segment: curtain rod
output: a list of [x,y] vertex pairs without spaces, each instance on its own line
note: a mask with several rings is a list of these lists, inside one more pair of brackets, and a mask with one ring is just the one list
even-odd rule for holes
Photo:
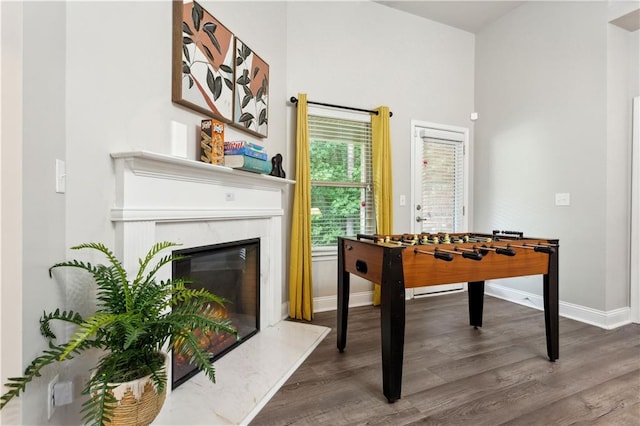
[[[364,109],[339,105],[309,101],[308,99],[307,103],[310,104],[318,105],[336,108],[355,111],[371,113],[372,114],[378,115],[378,111]],[[297,105],[298,99],[292,96],[290,99],[290,102]],[[390,111],[389,115],[391,118],[394,114]]]

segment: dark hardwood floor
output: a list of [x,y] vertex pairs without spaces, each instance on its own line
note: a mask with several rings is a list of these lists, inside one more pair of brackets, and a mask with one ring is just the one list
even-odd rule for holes
[[573,424],[614,425],[640,425],[640,325],[632,324],[609,331],[565,318],[560,318],[560,359],[554,363],[547,361],[543,312],[491,297],[485,297],[483,328],[476,330],[468,325],[467,293],[458,293],[412,300],[407,303],[402,398],[390,405],[382,393],[379,314],[378,307],[350,308],[346,350],[340,354],[336,347],[336,311],[317,313],[312,323],[331,327],[332,331],[253,420],[251,425],[402,425],[425,424],[456,425],[569,425]]

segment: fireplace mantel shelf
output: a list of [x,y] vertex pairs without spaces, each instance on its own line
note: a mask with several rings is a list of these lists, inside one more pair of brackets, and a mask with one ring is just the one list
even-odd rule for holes
[[220,181],[233,181],[237,184],[272,188],[283,187],[290,184],[296,184],[293,180],[239,170],[235,170],[231,168],[173,156],[141,150],[136,151],[112,153],[111,157],[115,160],[122,159],[126,161],[133,172],[141,174],[156,174],[185,179],[192,178],[201,180]]
[[267,175],[259,174],[167,155],[145,151],[111,153],[115,165],[116,179],[116,194],[115,205],[111,212],[112,221],[165,220],[188,220],[210,218],[270,217],[283,215],[283,194],[286,188],[295,183],[295,181]]

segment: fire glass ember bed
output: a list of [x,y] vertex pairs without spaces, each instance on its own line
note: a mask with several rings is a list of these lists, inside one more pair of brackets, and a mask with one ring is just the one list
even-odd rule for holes
[[[208,335],[200,335],[202,345],[212,354],[212,360],[215,361],[258,332],[259,328],[260,248],[260,238],[244,240],[179,250],[173,252],[186,258],[173,262],[172,269],[173,278],[186,278],[193,282],[187,286],[197,289],[203,288],[227,300],[225,306],[216,310],[214,314],[230,319],[233,325],[238,331],[240,341],[227,333]],[[197,368],[189,363],[187,358],[178,354],[174,350],[172,358],[172,390],[199,372]]]

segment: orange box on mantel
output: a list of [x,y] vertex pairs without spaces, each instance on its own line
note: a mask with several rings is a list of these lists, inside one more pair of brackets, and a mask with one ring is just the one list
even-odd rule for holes
[[206,119],[201,121],[201,125],[200,160],[206,163],[221,165],[224,165],[224,133],[225,127],[224,123],[214,119]]

